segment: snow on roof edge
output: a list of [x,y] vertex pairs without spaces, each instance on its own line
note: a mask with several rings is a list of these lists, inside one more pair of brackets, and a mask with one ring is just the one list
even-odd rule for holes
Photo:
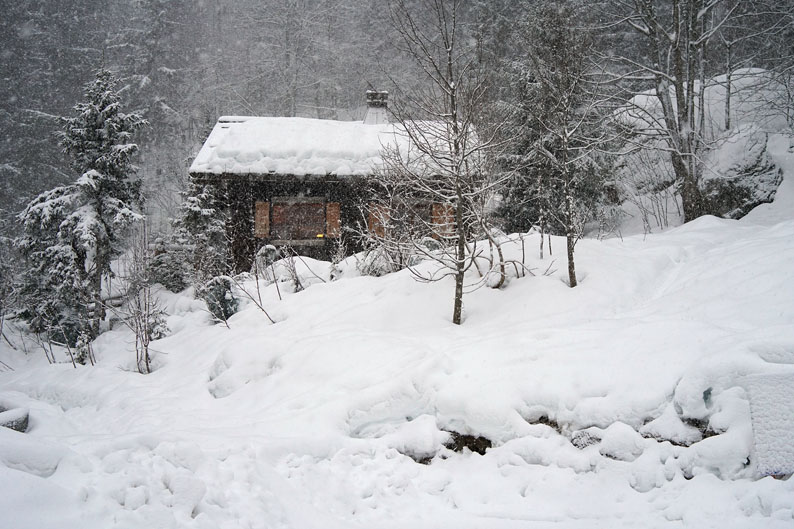
[[382,162],[380,155],[382,148],[388,145],[396,146],[403,141],[393,124],[369,125],[359,121],[355,122],[301,118],[240,116],[222,116],[213,128],[189,169],[190,174],[286,174],[300,176],[361,176],[372,174]]

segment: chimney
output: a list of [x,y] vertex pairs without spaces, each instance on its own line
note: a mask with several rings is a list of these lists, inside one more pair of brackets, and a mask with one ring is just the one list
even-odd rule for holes
[[388,91],[383,91],[367,90],[366,94],[367,110],[364,119],[364,124],[372,125],[385,124],[389,123],[387,107],[388,103]]

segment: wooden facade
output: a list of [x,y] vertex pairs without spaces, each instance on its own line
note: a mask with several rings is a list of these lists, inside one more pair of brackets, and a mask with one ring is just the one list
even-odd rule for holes
[[[384,236],[384,230],[380,220],[388,217],[387,212],[378,210],[368,190],[365,177],[298,177],[290,175],[247,175],[229,174],[219,175],[191,174],[192,178],[223,187],[228,200],[227,225],[234,267],[237,272],[250,270],[257,251],[265,245],[280,247],[289,246],[302,255],[328,261],[336,249],[336,245],[346,228],[364,227],[377,235]],[[454,211],[451,205],[433,203],[419,208],[426,213],[419,217],[443,228],[438,233],[454,234]],[[348,251],[360,251],[360,244],[354,237],[345,240]]]
[[[251,175],[225,174],[219,175],[191,174],[192,178],[223,187],[228,200],[228,217],[227,228],[231,242],[232,255],[235,271],[251,270],[254,255],[262,247],[269,244],[278,247],[289,246],[302,255],[327,260],[332,255],[345,227],[354,227],[366,221],[362,213],[368,203],[364,179],[360,177],[327,177],[280,175]],[[350,239],[347,243],[351,250],[357,250],[355,241]]]

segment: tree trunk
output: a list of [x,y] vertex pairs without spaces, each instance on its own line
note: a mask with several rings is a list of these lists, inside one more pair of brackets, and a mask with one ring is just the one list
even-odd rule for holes
[[575,237],[572,233],[569,232],[566,237],[567,245],[568,264],[569,286],[572,288],[577,286],[577,281],[575,269],[574,255]]
[[684,217],[684,222],[688,222],[702,216],[704,212],[701,193],[699,188],[697,175],[691,174],[691,169],[694,169],[693,164],[688,164],[680,154],[674,153],[672,155],[674,172],[675,172],[677,181],[681,182],[680,193],[682,198],[682,202]]
[[699,54],[695,48],[697,41],[697,10],[694,0],[673,0],[671,7],[671,25],[674,30],[674,40],[668,44],[669,35],[657,30],[658,18],[651,3],[643,12],[656,65],[669,64],[672,71],[672,78],[656,73],[656,94],[661,104],[672,165],[682,199],[684,218],[685,222],[693,220],[704,213],[699,185],[698,150],[695,137],[694,108],[694,83]]
[[569,285],[572,289],[577,286],[577,281],[575,269],[574,251],[577,235],[575,232],[573,213],[573,198],[571,194],[569,176],[566,174],[566,235],[567,251],[568,267]]
[[725,91],[726,89],[724,112],[724,126],[726,131],[730,130],[731,126],[731,103],[732,81],[732,47],[730,43],[726,45],[726,84]]
[[460,152],[460,134],[458,118],[457,93],[457,85],[453,67],[452,46],[447,48],[447,80],[449,95],[449,104],[452,132],[454,163],[454,169],[456,173],[455,189],[456,193],[455,213],[457,237],[456,258],[455,295],[453,313],[453,323],[460,326],[462,319],[462,304],[465,269],[466,243],[466,233],[463,219],[464,199],[461,178],[461,172],[463,168]]
[[100,248],[97,248],[97,253],[95,259],[95,268],[92,280],[92,291],[94,299],[93,301],[94,305],[93,316],[91,321],[92,339],[100,335],[100,328],[104,313],[101,296],[101,288],[103,271],[105,266],[103,253]]
[[458,201],[456,209],[457,236],[456,259],[455,292],[453,314],[453,324],[460,325],[462,321],[462,304],[465,269],[466,241],[465,231],[463,226],[461,196],[460,188],[458,185]]

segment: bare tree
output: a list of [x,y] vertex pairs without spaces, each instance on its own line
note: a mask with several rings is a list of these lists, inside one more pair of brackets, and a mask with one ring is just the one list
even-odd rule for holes
[[[12,348],[17,349],[8,337],[5,331],[5,325],[7,316],[12,307],[16,304],[17,300],[18,276],[18,264],[13,255],[13,242],[0,234],[0,339],[5,340]],[[0,219],[0,223],[4,222]]]
[[152,360],[150,352],[150,343],[165,336],[168,331],[165,321],[165,313],[158,301],[152,288],[153,284],[151,262],[152,257],[149,245],[147,228],[144,224],[133,241],[122,282],[124,286],[121,298],[122,304],[119,308],[109,303],[107,307],[135,336],[136,366],[140,373],[147,374],[152,372]]
[[[789,44],[794,28],[794,6],[789,2],[778,0],[722,0],[712,15],[712,19],[719,19],[727,13],[728,17],[719,27],[713,40],[716,41],[706,53],[705,61],[723,65],[725,96],[723,125],[725,130],[730,130],[732,126],[732,102],[734,78],[738,69],[759,66],[773,70],[782,75],[792,62],[792,51]],[[778,81],[778,76],[762,76],[754,75],[752,80],[756,83],[767,84]]]
[[487,169],[489,154],[498,144],[495,131],[500,126],[484,119],[486,78],[476,58],[475,50],[469,45],[460,20],[462,0],[422,0],[415,2],[396,0],[390,4],[392,22],[401,38],[402,48],[425,75],[427,83],[423,89],[403,91],[397,82],[398,104],[392,108],[398,123],[397,129],[398,141],[384,151],[384,169],[380,177],[390,199],[389,222],[404,221],[421,225],[425,234],[438,245],[417,244],[413,247],[423,257],[432,259],[440,264],[440,273],[420,277],[426,280],[435,280],[451,275],[455,278],[455,288],[452,322],[461,324],[465,273],[474,263],[478,245],[467,241],[488,233],[486,207],[498,183]]

